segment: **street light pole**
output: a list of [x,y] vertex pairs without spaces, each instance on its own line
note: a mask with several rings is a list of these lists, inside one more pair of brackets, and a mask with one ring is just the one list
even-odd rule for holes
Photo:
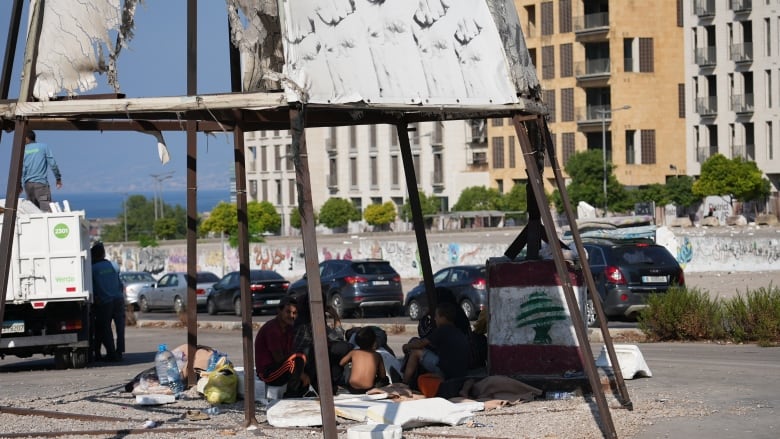
[[622,110],[626,110],[632,108],[628,105],[625,105],[619,108],[612,109],[594,110],[601,115],[602,127],[602,147],[603,169],[603,184],[604,206],[603,216],[606,217],[608,210],[608,191],[607,187],[608,177],[607,169],[606,136],[606,123],[607,115],[611,117],[614,112]]

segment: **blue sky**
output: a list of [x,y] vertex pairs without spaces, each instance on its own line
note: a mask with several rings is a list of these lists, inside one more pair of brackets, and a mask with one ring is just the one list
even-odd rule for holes
[[[55,199],[65,197],[70,193],[93,192],[154,192],[156,183],[151,174],[173,173],[172,178],[164,182],[164,190],[183,191],[186,186],[186,135],[182,132],[163,132],[172,158],[165,166],[160,163],[153,136],[132,132],[38,131],[38,140],[50,146],[63,176],[62,190],[53,189]],[[130,97],[167,96],[186,95],[186,0],[146,0],[137,8],[135,35],[119,57],[119,80],[121,91]],[[198,5],[198,93],[230,92],[227,18],[224,0],[199,0]],[[220,134],[209,136],[198,134],[198,189],[208,190],[228,188],[233,161],[232,135]],[[5,197],[13,134],[2,132],[0,147],[0,199]],[[19,38],[9,98],[18,98],[21,79],[21,62],[24,50],[24,35]],[[0,49],[5,53],[12,1],[0,1]],[[104,76],[98,76],[99,87],[86,93],[113,93]],[[24,1],[23,25],[26,23],[28,2]]]

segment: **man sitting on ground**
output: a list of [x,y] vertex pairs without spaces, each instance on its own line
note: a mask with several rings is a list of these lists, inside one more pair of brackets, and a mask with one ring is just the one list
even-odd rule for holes
[[427,372],[437,374],[445,380],[464,377],[467,373],[470,356],[468,348],[468,340],[465,334],[454,325],[456,314],[456,305],[448,302],[443,302],[437,305],[435,312],[436,327],[430,334],[423,338],[414,338],[408,343],[403,346],[403,350],[407,357],[404,373],[404,382],[411,386],[421,367]]
[[258,332],[254,343],[255,355],[255,369],[259,378],[269,386],[280,386],[287,385],[286,397],[300,397],[307,391],[309,384],[308,376],[303,372],[305,366],[306,358],[304,354],[294,352],[293,341],[294,334],[293,324],[297,315],[297,301],[291,297],[285,297],[280,302],[277,316],[263,325]]

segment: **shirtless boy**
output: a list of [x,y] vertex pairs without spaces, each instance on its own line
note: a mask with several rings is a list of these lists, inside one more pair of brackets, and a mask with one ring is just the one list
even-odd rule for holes
[[359,348],[351,351],[341,359],[339,365],[344,366],[351,363],[351,369],[348,380],[344,386],[351,394],[364,393],[370,389],[387,385],[388,381],[381,355],[376,352],[376,335],[370,327],[363,327],[355,337],[355,341]]

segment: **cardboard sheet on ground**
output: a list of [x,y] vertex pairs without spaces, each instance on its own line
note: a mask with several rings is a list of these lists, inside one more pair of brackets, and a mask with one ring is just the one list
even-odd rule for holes
[[[272,400],[269,404],[266,414],[269,424],[276,427],[294,427],[317,426],[322,425],[320,403],[318,399],[291,399]],[[336,414],[348,419],[361,421],[365,419],[365,413],[369,403],[378,399],[387,399],[387,393],[373,395],[353,395],[347,394],[335,395],[334,400]],[[343,409],[343,414],[339,412]]]
[[401,425],[404,429],[433,424],[459,425],[472,418],[472,412],[443,398],[428,398],[391,404],[379,405],[369,407],[366,413],[367,419],[372,422],[387,424]]

